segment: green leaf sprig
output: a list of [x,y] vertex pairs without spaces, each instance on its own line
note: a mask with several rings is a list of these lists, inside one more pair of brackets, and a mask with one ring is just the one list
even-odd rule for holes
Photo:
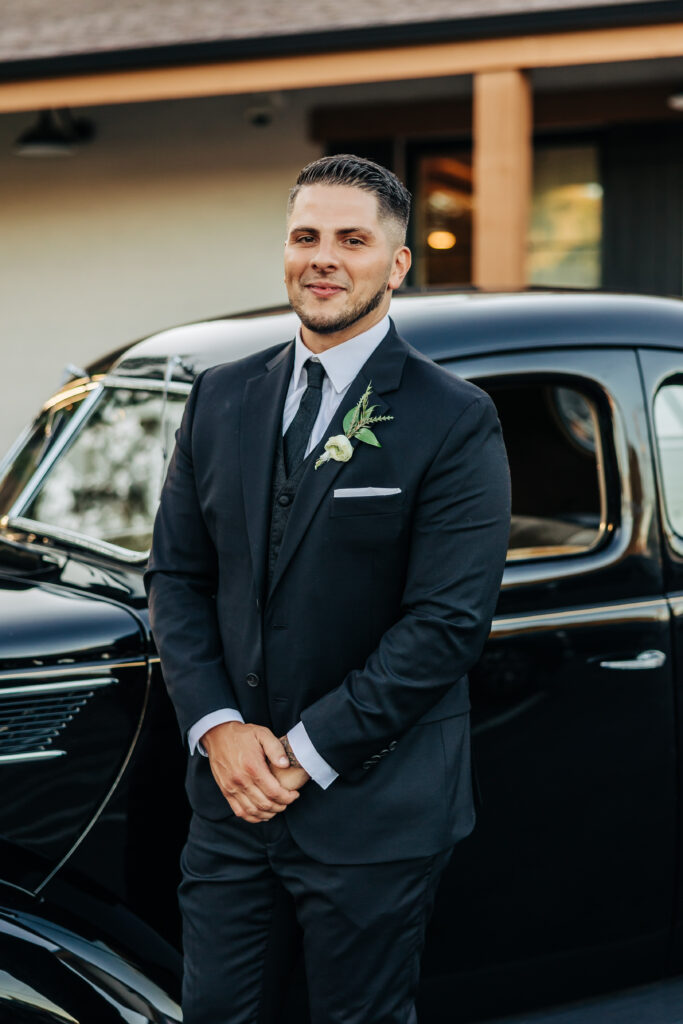
[[377,447],[382,447],[369,425],[379,422],[391,420],[395,417],[388,415],[372,416],[372,414],[377,405],[368,406],[369,397],[372,391],[372,386],[370,382],[357,405],[350,409],[346,414],[343,421],[343,429],[347,438],[357,437],[361,441]]

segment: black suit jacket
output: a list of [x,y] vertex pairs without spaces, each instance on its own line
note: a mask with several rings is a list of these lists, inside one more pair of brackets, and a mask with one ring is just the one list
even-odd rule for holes
[[[351,386],[301,477],[269,589],[267,583],[271,472],[294,355],[293,341],[201,373],[195,382],[179,429],[157,516],[146,583],[152,624],[164,675],[183,734],[206,713],[225,707],[239,708],[246,721],[269,726],[280,736],[302,719],[315,747],[340,775],[326,791],[309,781],[297,802],[284,812],[293,838],[310,856],[327,863],[379,862],[433,854],[468,834],[474,823],[469,762],[468,670],[476,663],[489,631],[505,562],[510,518],[509,470],[495,406],[483,390],[441,368],[401,339],[392,326]],[[374,427],[381,448],[356,441],[351,461],[313,465],[328,436],[343,433],[342,420],[371,381],[376,413],[395,417]],[[214,819],[232,813],[214,781],[206,757],[190,756],[186,784],[193,809]],[[400,487],[400,493],[374,497],[334,497],[335,488]]]

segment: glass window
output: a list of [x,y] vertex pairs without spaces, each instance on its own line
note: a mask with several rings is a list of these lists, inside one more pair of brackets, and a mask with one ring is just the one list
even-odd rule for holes
[[683,381],[664,385],[657,393],[654,404],[655,429],[658,447],[662,487],[666,514],[672,528],[677,535],[683,537]]
[[182,416],[186,395],[169,393],[165,404],[162,392],[121,388],[105,388],[101,399],[67,450],[55,463],[21,515],[36,522],[139,552],[147,552],[151,543],[151,533],[166,465],[164,449],[170,453],[173,446],[173,436]]
[[414,213],[414,234],[413,247],[416,254],[415,280],[416,285],[468,284],[471,280],[472,212],[472,170],[471,149],[465,148],[436,155],[420,154],[417,159]]
[[92,386],[80,387],[55,396],[45,407],[33,424],[22,446],[7,469],[0,483],[0,516],[7,514],[38,467],[47,456],[72,420],[74,413],[91,390]]
[[577,388],[546,382],[495,383],[476,381],[494,399],[502,427],[511,472],[512,514],[508,560],[564,556],[586,552],[597,545],[605,532],[606,513],[601,441],[595,399]]
[[538,145],[534,151],[532,208],[528,245],[528,281],[533,285],[591,288],[601,285],[602,193],[599,173],[597,147],[593,145],[561,146]]

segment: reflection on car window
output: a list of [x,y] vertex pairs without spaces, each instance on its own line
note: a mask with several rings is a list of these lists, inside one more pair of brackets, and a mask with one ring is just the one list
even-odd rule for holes
[[508,560],[562,556],[586,552],[597,545],[605,529],[605,504],[600,435],[596,407],[593,398],[577,389],[543,382],[538,383],[520,382],[499,384],[477,381],[478,385],[487,391],[495,402],[501,423],[510,466],[512,498],[512,515]]
[[160,437],[163,396],[160,392],[121,388],[106,388],[101,399],[74,441],[50,471],[27,507],[20,512],[25,518],[138,552],[148,551],[164,470],[163,447],[170,451],[173,444],[173,434],[180,421],[186,395],[168,394],[163,416],[164,440]]
[[88,386],[74,389],[58,395],[46,406],[34,423],[23,445],[12,462],[0,483],[0,516],[7,514],[40,464],[54,446],[72,419],[73,415],[92,388]]
[[677,535],[683,537],[683,382],[667,384],[660,389],[655,397],[654,410],[655,427],[661,472],[661,477],[666,513],[672,528]]

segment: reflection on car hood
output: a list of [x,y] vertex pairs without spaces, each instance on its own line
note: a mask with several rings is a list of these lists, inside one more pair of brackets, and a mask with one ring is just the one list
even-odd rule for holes
[[46,667],[66,667],[104,658],[104,663],[128,657],[140,651],[140,632],[134,617],[122,608],[107,601],[77,594],[64,589],[0,578],[0,672]]

